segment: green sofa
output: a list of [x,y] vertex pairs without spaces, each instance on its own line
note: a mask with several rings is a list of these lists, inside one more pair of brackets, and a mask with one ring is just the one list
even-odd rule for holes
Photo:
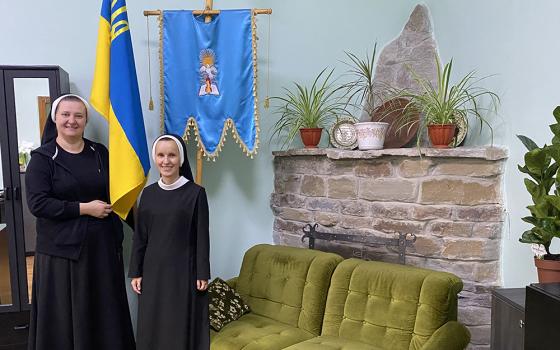
[[453,274],[401,265],[355,259],[342,260],[338,255],[300,248],[266,245],[259,245],[249,249],[245,255],[239,277],[229,282],[251,307],[252,312],[229,324],[220,331],[211,333],[211,350],[271,350],[276,349],[299,350],[455,350],[465,349],[471,337],[466,327],[457,322],[457,295],[462,289],[462,281]]

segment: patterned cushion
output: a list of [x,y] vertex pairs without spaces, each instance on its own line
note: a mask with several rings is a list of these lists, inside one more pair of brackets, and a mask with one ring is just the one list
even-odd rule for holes
[[209,285],[208,289],[209,299],[209,310],[210,324],[212,328],[218,331],[230,322],[236,320],[244,314],[250,311],[249,307],[234,289],[229,286],[226,282],[219,278],[215,278]]

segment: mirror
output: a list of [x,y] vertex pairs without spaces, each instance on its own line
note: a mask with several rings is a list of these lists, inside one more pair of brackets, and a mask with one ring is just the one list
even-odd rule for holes
[[17,123],[18,149],[19,155],[20,177],[23,198],[23,212],[25,247],[25,252],[29,301],[31,301],[32,280],[35,248],[36,233],[35,218],[29,211],[25,194],[25,173],[27,165],[30,159],[30,152],[39,146],[42,133],[42,129],[49,114],[50,105],[49,90],[49,82],[48,78],[14,78],[14,88],[16,119]]
[[0,305],[12,304],[12,296],[10,272],[9,249],[9,237],[5,211],[5,201],[4,184],[1,163],[2,165],[1,151],[0,154]]

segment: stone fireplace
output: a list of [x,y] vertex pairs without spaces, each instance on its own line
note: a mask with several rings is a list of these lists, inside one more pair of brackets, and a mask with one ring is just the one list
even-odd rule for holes
[[[396,233],[413,233],[418,237],[413,246],[407,249],[406,264],[451,272],[459,276],[465,285],[459,299],[459,320],[469,328],[472,337],[469,349],[490,349],[491,290],[501,285],[500,268],[500,247],[504,220],[503,175],[508,150],[498,147],[468,148],[461,147],[452,149],[422,149],[422,157],[416,148],[389,149],[374,151],[350,151],[334,149],[305,149],[274,152],[275,186],[271,199],[271,206],[275,217],[273,234],[275,243],[306,247],[308,242],[302,242],[302,227],[309,223],[317,223],[322,232],[355,234],[394,238]],[[364,247],[358,244],[317,241],[315,245],[320,249],[337,252],[346,257],[357,257],[394,262],[398,260],[396,249],[389,247]]]

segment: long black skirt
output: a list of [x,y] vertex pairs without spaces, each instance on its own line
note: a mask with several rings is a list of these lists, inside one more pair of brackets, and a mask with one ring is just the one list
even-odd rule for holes
[[33,295],[28,350],[124,350],[135,349],[134,338],[126,294],[122,255],[117,247],[110,220],[90,220],[87,236],[78,261],[37,253],[35,259],[33,281]]

